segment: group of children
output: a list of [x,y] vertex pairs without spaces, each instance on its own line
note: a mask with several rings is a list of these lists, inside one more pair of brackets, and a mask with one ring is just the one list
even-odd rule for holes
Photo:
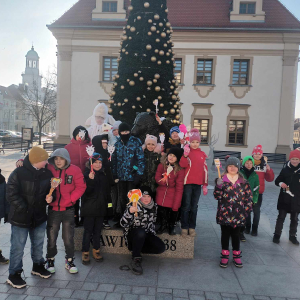
[[[83,222],[84,230],[82,245],[82,264],[90,263],[90,245],[92,242],[92,256],[98,262],[103,260],[100,251],[101,228],[110,226],[108,220],[113,217],[119,226],[123,227],[126,244],[132,253],[131,269],[133,273],[138,275],[143,274],[141,252],[156,254],[164,252],[164,243],[155,234],[167,231],[174,236],[177,222],[181,220],[181,235],[195,237],[198,206],[201,190],[206,196],[208,181],[207,155],[200,149],[201,137],[198,129],[192,129],[186,139],[179,136],[180,128],[175,126],[168,132],[163,128],[166,137],[163,145],[159,144],[157,137],[147,134],[144,145],[138,138],[131,135],[131,129],[128,124],[118,122],[109,133],[94,136],[91,141],[87,130],[80,126],[74,129],[72,141],[64,148],[55,150],[49,159],[46,151],[38,147],[33,147],[24,161],[17,161],[17,167],[8,178],[6,196],[7,202],[10,206],[8,219],[11,224],[11,245],[8,283],[17,289],[26,286],[26,282],[21,278],[23,253],[28,234],[31,240],[33,265],[32,274],[48,279],[55,271],[55,257],[57,253],[57,239],[61,224],[66,256],[65,267],[72,274],[79,272],[74,262],[74,226],[79,223],[79,199],[81,199],[80,217]],[[232,157],[227,158],[225,171],[222,177],[217,179],[214,195],[218,201],[217,222],[221,227],[222,256],[220,266],[227,267],[229,258],[229,240],[232,240],[234,264],[238,267],[242,267],[240,247],[240,240],[245,241],[244,233],[256,236],[259,222],[265,180],[274,181],[274,173],[263,156],[261,145],[254,148],[252,155],[244,158],[242,165],[239,159]],[[276,180],[276,184],[282,187],[278,206],[279,214],[273,241],[278,243],[286,214],[291,213],[291,221],[290,240],[297,245],[296,233],[300,208],[287,195],[298,200],[300,171],[300,151],[296,150],[291,153],[289,162]],[[128,192],[138,188],[141,194],[137,206],[128,203]],[[50,181],[52,177],[60,179],[60,183],[53,194],[49,193],[51,186]],[[47,249],[46,262],[43,258],[43,245],[45,233],[47,231]],[[86,147],[93,145],[95,150],[91,158],[87,156]],[[108,152],[108,144],[114,145],[115,149],[112,155]],[[4,211],[9,212],[6,207],[0,210],[0,219]],[[0,262],[9,262],[0,254]],[[251,211],[255,215],[251,223]],[[162,126],[158,117],[157,122]]]

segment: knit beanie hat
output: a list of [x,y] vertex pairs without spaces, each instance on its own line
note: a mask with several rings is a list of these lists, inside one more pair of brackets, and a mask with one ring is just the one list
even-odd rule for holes
[[152,143],[156,146],[155,147],[157,146],[157,137],[156,137],[152,135],[147,134],[146,137],[145,141],[145,145],[146,145],[151,142]]
[[300,159],[300,150],[296,149],[292,151],[291,151],[289,156],[289,160],[293,159],[291,158],[296,158]]
[[199,142],[200,144],[201,140],[201,137],[198,129],[194,128],[192,130],[191,128],[190,135],[190,142],[194,141],[195,140]]
[[246,156],[243,160],[242,165],[244,166],[247,161],[250,160],[252,161],[254,167],[254,160],[252,156]]
[[153,194],[151,188],[147,186],[143,186],[141,187],[140,188],[140,189],[143,195],[147,195],[151,196],[152,200],[153,198]]
[[240,168],[240,160],[237,158],[232,156],[228,158],[226,162],[226,170],[228,166],[231,165],[236,166],[239,170]]
[[170,136],[171,136],[173,132],[181,133],[180,132],[180,130],[178,126],[174,126],[176,127],[172,127],[170,131]]
[[128,124],[124,122],[122,122],[119,126],[119,133],[126,131],[129,131],[130,133],[131,130],[130,126]]
[[103,161],[102,157],[99,153],[95,152],[94,151],[92,158],[92,163],[94,163],[96,161],[101,161],[102,162]]
[[47,151],[39,147],[35,146],[34,148],[33,146],[29,153],[29,160],[31,164],[35,164],[40,162],[47,161],[49,157]]
[[255,146],[252,152],[252,155],[256,155],[255,154],[259,155],[263,155],[263,152],[262,145],[259,145]]
[[84,131],[85,135],[85,141],[86,139],[89,143],[90,140],[87,129],[85,127],[81,126],[77,126],[74,130],[73,133],[73,137],[76,141],[76,138],[80,131]]
[[119,127],[122,122],[120,121],[116,121],[113,126],[112,129],[112,131],[119,129]]
[[179,163],[182,156],[184,152],[185,151],[181,148],[174,147],[172,148],[171,148],[167,154],[167,155],[171,154],[175,155],[177,159],[177,163]]

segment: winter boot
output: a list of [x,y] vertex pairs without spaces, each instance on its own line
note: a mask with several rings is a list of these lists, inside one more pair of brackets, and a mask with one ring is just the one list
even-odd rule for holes
[[195,229],[190,228],[189,231],[189,235],[192,237],[196,237],[196,233]]
[[279,244],[280,242],[280,235],[276,234],[274,234],[273,239],[273,243]]
[[299,246],[299,242],[296,237],[297,236],[289,236],[289,240],[295,245]]
[[19,270],[13,275],[9,275],[7,282],[10,285],[15,288],[20,289],[26,287],[26,282],[22,279],[21,274],[23,271],[24,270]]
[[134,257],[136,258],[132,258],[132,260],[130,264],[130,267],[133,274],[138,275],[142,275],[143,273],[142,262],[142,258],[140,257]]
[[33,263],[33,267],[31,273],[32,275],[36,275],[46,279],[50,277],[51,277],[51,275],[50,271],[46,270],[45,268],[45,264],[43,263]]
[[245,242],[246,242],[246,239],[243,232],[240,232],[240,241]]
[[52,274],[56,273],[55,272],[55,268],[54,264],[55,260],[54,258],[47,258],[47,260],[45,264],[45,269],[48,271]]
[[0,265],[8,264],[9,263],[9,259],[5,258],[2,254],[2,250],[0,250]]
[[93,258],[94,258],[96,262],[102,262],[103,260],[103,258],[100,254],[100,249],[97,250],[95,249],[92,250],[93,254]]
[[257,236],[258,235],[257,231],[258,227],[257,226],[253,226],[252,224],[252,230],[251,235],[253,236]]
[[74,263],[74,258],[69,258],[67,259],[66,257],[65,264],[65,268],[70,272],[68,273],[74,274],[78,273],[78,269]]
[[225,268],[227,268],[229,259],[229,254],[230,254],[229,250],[222,250],[221,256],[220,267]]
[[239,254],[241,254],[241,251],[233,251],[233,261],[236,267],[240,268],[244,266],[243,265],[240,258],[243,257]]
[[176,235],[176,227],[174,225],[170,225],[169,228],[169,235]]
[[181,232],[181,236],[183,237],[187,237],[188,233],[188,229],[182,229]]
[[82,264],[86,265],[90,264],[90,261],[89,252],[82,252]]
[[108,220],[104,220],[103,225],[104,229],[110,229],[110,224],[109,226]]
[[247,226],[245,229],[244,233],[246,234],[250,234],[251,226]]

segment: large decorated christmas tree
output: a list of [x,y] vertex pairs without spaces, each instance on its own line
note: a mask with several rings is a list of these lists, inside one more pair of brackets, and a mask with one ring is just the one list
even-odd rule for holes
[[130,6],[128,7],[129,13],[127,25],[123,29],[123,33],[120,52],[118,72],[114,79],[114,85],[110,97],[110,113],[112,113],[115,119],[125,121],[132,125],[138,112],[155,111],[156,107],[154,103],[158,103],[159,115],[170,119],[175,123],[179,123],[180,115],[180,103],[176,89],[178,84],[174,75],[174,70],[175,64],[173,48],[174,45],[171,38],[173,30],[168,20],[168,12],[166,0],[132,0]]

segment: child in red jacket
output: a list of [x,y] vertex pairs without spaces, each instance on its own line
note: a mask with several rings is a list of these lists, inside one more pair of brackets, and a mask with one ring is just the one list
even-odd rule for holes
[[[86,151],[86,147],[91,145],[91,142],[86,128],[82,126],[79,126],[74,129],[73,133],[73,137],[69,144],[64,147],[66,148],[69,153],[72,165],[74,165],[80,168],[83,174],[85,171],[86,164],[88,160],[88,156]],[[83,220],[79,221],[79,214],[80,204],[78,199],[74,208],[75,208],[75,225],[76,227],[80,225],[81,222],[83,224]]]
[[[257,232],[260,218],[260,209],[262,204],[264,189],[265,191],[265,180],[268,182],[272,182],[274,179],[274,173],[273,171],[267,163],[266,159],[263,156],[263,150],[261,145],[257,145],[253,150],[252,155],[254,159],[255,165],[255,172],[258,174],[259,178],[259,186],[260,184],[258,202],[254,205],[259,207],[255,209],[256,213],[254,216],[251,235],[253,236],[257,236]],[[249,229],[245,229],[245,233],[249,234],[250,233]]]
[[170,235],[176,235],[175,226],[178,214],[178,210],[181,205],[184,183],[184,170],[179,166],[179,162],[181,158],[183,153],[183,149],[177,148],[171,148],[168,153],[168,154],[163,156],[159,165],[156,172],[155,179],[158,186],[156,193],[156,202],[158,205],[158,216],[161,226],[158,233],[163,233],[168,226]]
[[195,237],[196,235],[195,229],[197,216],[198,204],[201,193],[201,185],[205,196],[207,194],[208,176],[208,170],[207,166],[206,161],[207,156],[199,147],[201,140],[200,134],[197,128],[190,131],[190,145],[186,145],[184,148],[184,155],[180,161],[180,166],[185,169],[184,190],[181,209],[181,220],[182,236],[188,235]]
[[47,236],[48,240],[47,247],[47,257],[46,268],[50,273],[55,273],[54,262],[54,258],[57,253],[57,247],[56,243],[61,223],[62,225],[62,237],[64,242],[66,254],[65,268],[72,274],[79,272],[74,263],[74,229],[75,225],[74,218],[74,206],[78,200],[83,194],[85,192],[86,186],[82,172],[77,166],[70,164],[70,157],[68,151],[62,148],[54,151],[48,161],[48,169],[52,172],[53,177],[60,178],[61,182],[54,192],[56,195],[56,200],[49,204],[47,227]]

